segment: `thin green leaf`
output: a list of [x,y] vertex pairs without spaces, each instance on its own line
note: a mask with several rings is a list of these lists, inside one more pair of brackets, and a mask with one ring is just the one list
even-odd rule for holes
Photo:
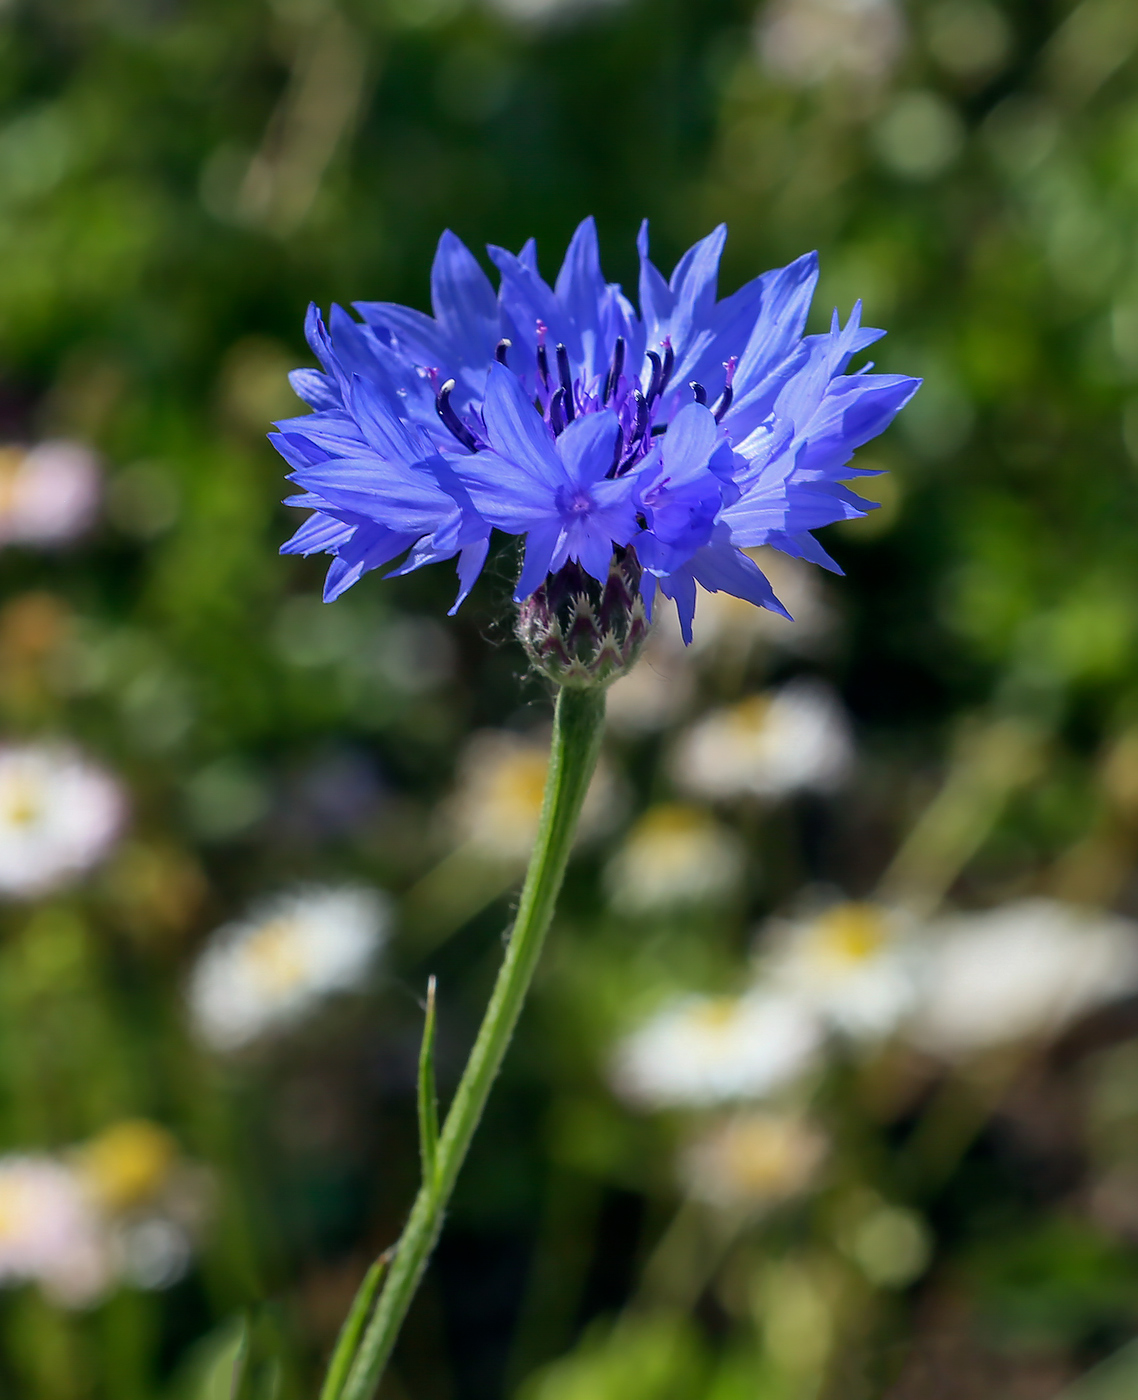
[[319,1400],[337,1400],[343,1387],[365,1326],[372,1310],[379,1287],[393,1252],[389,1249],[379,1256],[368,1270],[357,1291],[348,1314],[342,1326],[329,1364]]
[[230,1394],[231,1400],[246,1400],[250,1392],[250,1374],[251,1330],[248,1317],[242,1319],[239,1337],[232,1364]]
[[418,1073],[418,1107],[422,1173],[424,1184],[433,1182],[436,1170],[438,1137],[438,1108],[434,1059],[436,1012],[436,978],[431,976],[428,982],[426,1010]]

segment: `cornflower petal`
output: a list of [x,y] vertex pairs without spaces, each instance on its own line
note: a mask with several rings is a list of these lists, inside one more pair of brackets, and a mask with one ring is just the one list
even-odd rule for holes
[[603,412],[580,417],[568,426],[557,442],[557,450],[566,474],[573,485],[589,485],[602,481],[612,464],[619,425],[616,414],[607,410]]
[[514,462],[537,478],[557,482],[564,480],[564,472],[554,447],[553,435],[537,412],[515,376],[505,366],[491,366],[487,383],[483,416],[490,445],[501,457]]
[[487,276],[465,244],[449,230],[445,230],[440,239],[431,272],[431,296],[435,319],[448,335],[453,356],[460,364],[473,365],[485,364],[491,356],[500,333],[497,297]]

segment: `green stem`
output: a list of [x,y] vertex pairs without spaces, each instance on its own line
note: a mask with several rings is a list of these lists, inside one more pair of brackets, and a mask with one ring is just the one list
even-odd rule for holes
[[432,1175],[423,1181],[396,1251],[387,1279],[341,1394],[341,1400],[371,1400],[440,1231],[445,1210],[526,997],[563,880],[583,801],[599,754],[605,707],[605,691],[562,688],[557,699],[551,754],[538,833],[505,957],[476,1041],[439,1138]]

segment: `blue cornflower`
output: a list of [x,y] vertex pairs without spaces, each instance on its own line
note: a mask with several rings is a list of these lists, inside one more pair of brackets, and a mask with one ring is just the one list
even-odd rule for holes
[[518,255],[490,247],[501,280],[498,293],[467,248],[449,231],[441,238],[431,277],[434,317],[391,303],[357,303],[360,322],[334,306],[327,325],[313,307],[305,329],[322,369],[296,371],[292,385],[315,412],[281,422],[273,439],[304,493],[288,501],[314,511],[283,551],[334,555],[324,596],[334,598],[367,571],[407,555],[397,573],[457,555],[461,603],[483,565],[492,528],[524,538],[526,552],[515,598],[521,603],[559,572],[606,587],[612,561],[634,572],[649,617],[658,591],[675,600],[684,634],[690,640],[698,584],[785,613],[760,569],[743,550],[762,543],[837,570],[811,531],[873,508],[842,483],[862,473],[849,465],[854,450],[881,432],[920,385],[915,378],[847,371],[852,357],[884,333],[860,327],[860,307],[821,336],[802,334],[818,274],[814,254],[756,278],[722,301],[715,290],[726,228],[720,227],[686,253],[667,282],[649,259],[646,227],[640,231],[640,313],[601,272],[595,227],[588,219],[577,229],[553,288],[540,277],[532,239]]

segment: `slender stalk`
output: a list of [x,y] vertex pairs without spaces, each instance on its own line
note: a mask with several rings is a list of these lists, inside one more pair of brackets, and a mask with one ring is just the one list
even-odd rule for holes
[[439,1234],[448,1201],[514,1029],[532,979],[563,879],[583,801],[597,760],[603,728],[605,691],[562,688],[557,699],[551,754],[538,833],[504,960],[475,1044],[449,1110],[434,1154],[434,1171],[424,1179],[398,1245],[389,1274],[342,1391],[340,1400],[372,1400],[399,1330]]

